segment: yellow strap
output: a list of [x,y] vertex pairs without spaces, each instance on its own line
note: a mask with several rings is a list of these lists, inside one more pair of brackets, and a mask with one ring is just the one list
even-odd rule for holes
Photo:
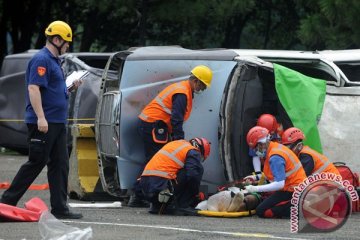
[[[250,215],[249,211],[237,212],[222,212],[212,211],[204,210],[200,210],[199,209],[198,214],[205,216],[214,217],[226,217],[230,218],[241,217],[251,216]],[[255,214],[256,212],[255,210],[251,210],[251,215]]]
[[262,174],[259,181],[258,180],[258,185],[264,185],[265,183],[265,176],[263,172]]

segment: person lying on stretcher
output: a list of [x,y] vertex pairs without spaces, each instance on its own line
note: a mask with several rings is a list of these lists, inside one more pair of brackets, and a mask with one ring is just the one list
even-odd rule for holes
[[240,190],[239,188],[235,187],[231,187],[226,190],[221,191],[209,197],[208,200],[201,201],[196,207],[196,209],[203,210],[218,212],[242,212],[254,210],[260,204],[261,200],[261,196],[256,193],[248,193],[244,190]]

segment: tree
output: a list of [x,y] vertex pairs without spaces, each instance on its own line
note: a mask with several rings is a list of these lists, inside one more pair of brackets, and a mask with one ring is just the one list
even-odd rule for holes
[[301,20],[298,32],[298,37],[305,46],[310,49],[322,50],[325,49],[339,49],[360,48],[360,33],[358,17],[360,10],[360,1],[354,0],[343,1],[337,0],[322,0],[316,1],[306,0],[301,2],[302,6],[304,6],[307,11],[307,16]]

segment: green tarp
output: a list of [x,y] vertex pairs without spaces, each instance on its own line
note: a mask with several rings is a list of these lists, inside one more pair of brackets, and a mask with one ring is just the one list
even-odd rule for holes
[[306,76],[298,72],[277,64],[273,64],[274,68],[276,90],[280,101],[290,118],[294,126],[300,129],[304,132],[306,139],[304,143],[322,154],[322,148],[319,133],[317,126],[318,122],[320,119],[325,99],[326,91],[326,81]]

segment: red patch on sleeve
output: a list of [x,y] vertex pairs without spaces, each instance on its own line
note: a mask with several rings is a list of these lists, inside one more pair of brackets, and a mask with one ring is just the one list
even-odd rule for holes
[[46,68],[41,66],[40,65],[37,69],[38,75],[42,77],[43,76],[44,76],[46,72]]

